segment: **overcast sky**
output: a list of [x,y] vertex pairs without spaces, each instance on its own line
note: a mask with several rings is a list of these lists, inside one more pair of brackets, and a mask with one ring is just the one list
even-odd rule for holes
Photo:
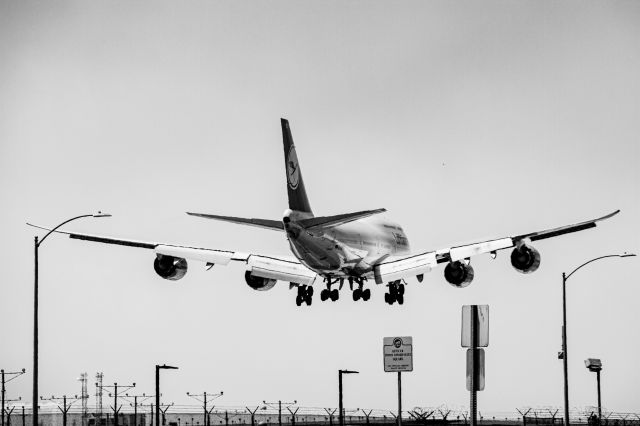
[[[449,287],[440,268],[407,286],[404,306],[384,304],[385,287],[374,288],[371,301],[354,303],[345,291],[337,303],[315,301],[311,307],[295,307],[295,293],[283,282],[268,292],[255,292],[245,284],[242,265],[212,268],[191,261],[188,274],[179,282],[164,281],[154,273],[152,251],[90,243],[52,235],[40,248],[40,390],[43,395],[79,394],[79,373],[104,371],[105,383],[137,382],[139,392],[153,393],[154,364],[179,365],[179,371],[163,372],[165,402],[190,403],[184,392],[224,392],[223,405],[257,404],[263,400],[297,400],[302,406],[337,406],[337,370],[347,368],[361,371],[345,379],[346,407],[396,408],[396,376],[383,371],[382,338],[410,334],[414,343],[414,372],[403,375],[403,406],[466,407],[465,352],[460,346],[461,305],[490,304],[490,344],[486,351],[486,390],[479,395],[480,411],[515,411],[515,407],[562,406],[561,318],[561,276],[587,260],[605,254],[640,251],[639,201],[640,67],[640,3],[631,1],[584,2],[492,1],[365,1],[53,2],[1,1],[0,8],[0,256],[4,265],[0,287],[0,367],[7,370],[27,369],[28,374],[9,384],[7,396],[31,400],[34,230],[25,221],[52,226],[72,216],[104,210],[114,217],[76,221],[67,229],[143,240],[269,254],[289,254],[284,234],[186,216],[185,211],[279,219],[287,206],[280,117],[289,118],[312,208],[319,216],[385,207],[387,217],[403,225],[415,252],[544,229],[594,218],[621,208],[622,213],[594,229],[537,243],[543,261],[537,273],[521,276],[510,265],[507,252],[474,259],[475,280],[466,290]],[[586,357],[602,358],[603,407],[615,411],[640,411],[638,354],[640,350],[638,258],[604,260],[582,269],[568,280],[568,329],[571,408],[596,405],[595,377],[583,367]]]

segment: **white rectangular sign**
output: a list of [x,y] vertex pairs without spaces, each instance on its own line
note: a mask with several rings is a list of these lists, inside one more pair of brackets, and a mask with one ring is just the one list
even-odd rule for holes
[[402,337],[385,337],[383,340],[383,347],[384,369],[385,372],[409,372],[413,371],[412,337],[408,336]]
[[[477,325],[478,347],[487,347],[489,342],[489,305],[477,305],[478,319]],[[462,322],[461,347],[472,347],[471,336],[471,305],[464,305],[462,308]]]

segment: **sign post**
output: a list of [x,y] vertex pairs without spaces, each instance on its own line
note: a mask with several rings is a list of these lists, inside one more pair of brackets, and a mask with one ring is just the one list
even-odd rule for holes
[[485,370],[484,363],[485,357],[484,350],[479,347],[488,347],[489,337],[489,305],[464,305],[462,309],[462,327],[461,346],[469,348],[467,352],[467,388],[470,392],[470,420],[471,426],[477,426],[477,391],[484,391],[485,381]]
[[407,336],[403,337],[385,337],[383,340],[383,350],[384,372],[397,372],[398,384],[398,411],[397,420],[398,426],[402,426],[402,408],[401,385],[401,373],[404,371],[409,372],[413,371],[413,362],[412,337]]

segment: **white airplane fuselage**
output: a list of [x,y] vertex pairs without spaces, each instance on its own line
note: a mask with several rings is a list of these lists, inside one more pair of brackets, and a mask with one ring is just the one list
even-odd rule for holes
[[408,240],[402,228],[396,223],[376,217],[371,217],[354,221],[336,226],[307,229],[297,224],[298,220],[312,218],[312,214],[287,209],[283,216],[283,222],[291,250],[298,260],[303,264],[320,275],[327,277],[359,277],[371,272],[375,264],[390,256],[408,254],[410,249]]

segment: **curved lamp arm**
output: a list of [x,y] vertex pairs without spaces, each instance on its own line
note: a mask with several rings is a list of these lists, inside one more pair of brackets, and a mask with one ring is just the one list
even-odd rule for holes
[[95,214],[90,214],[80,215],[69,219],[61,223],[49,231],[37,244],[38,248],[41,245],[48,236],[62,226],[74,220],[86,217],[111,217],[111,215],[100,212],[99,212]]
[[565,281],[569,279],[571,275],[572,275],[577,271],[588,264],[601,259],[613,257],[632,257],[636,256],[635,254],[631,253],[629,254],[625,253],[621,255],[619,254],[601,256],[590,260],[584,263],[576,268],[570,273],[565,277]]

